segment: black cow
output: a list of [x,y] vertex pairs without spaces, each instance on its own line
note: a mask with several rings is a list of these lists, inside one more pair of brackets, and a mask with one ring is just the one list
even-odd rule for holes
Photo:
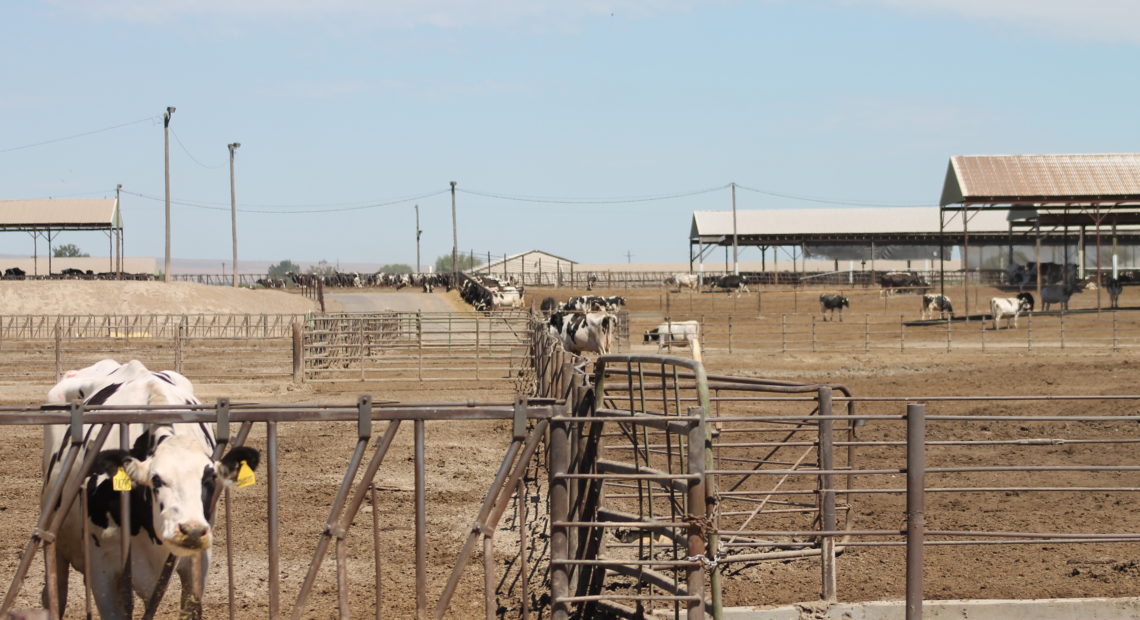
[[24,280],[27,272],[17,267],[6,268],[4,272],[3,279],[8,280]]
[[710,286],[713,289],[719,289],[727,292],[734,291],[739,294],[750,292],[748,287],[746,277],[736,274],[730,274],[711,279]]
[[922,277],[918,274],[913,272],[888,272],[881,275],[879,281],[882,289],[881,294],[887,296],[891,295],[897,292],[910,293],[915,293],[924,292],[930,288],[930,284]]
[[833,321],[835,312],[837,309],[839,313],[839,320],[843,322],[843,309],[849,307],[849,300],[844,296],[837,294],[829,294],[825,293],[820,295],[819,301],[820,301],[821,316],[825,322],[828,320],[828,314],[829,312]]

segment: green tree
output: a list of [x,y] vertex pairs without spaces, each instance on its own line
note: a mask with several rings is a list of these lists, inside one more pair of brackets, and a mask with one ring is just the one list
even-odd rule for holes
[[[459,253],[459,270],[466,271],[479,266],[484,262],[477,257],[473,257],[469,254]],[[437,273],[450,273],[452,269],[452,258],[450,254],[446,254],[438,257],[435,262],[435,269]]]
[[405,264],[387,264],[382,266],[377,270],[378,272],[398,274],[409,274],[413,272],[412,266]]
[[268,271],[268,275],[271,277],[282,277],[290,272],[295,273],[300,273],[301,269],[300,266],[288,259],[286,259],[274,265],[269,266]]
[[53,248],[53,257],[57,258],[66,257],[89,257],[90,255],[81,251],[79,247],[74,244],[64,244]]

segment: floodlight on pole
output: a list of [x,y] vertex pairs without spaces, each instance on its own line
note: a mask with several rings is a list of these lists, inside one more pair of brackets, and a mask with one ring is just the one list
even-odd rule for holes
[[229,152],[231,203],[232,245],[233,259],[232,263],[233,267],[233,275],[232,286],[237,288],[239,284],[238,267],[238,250],[237,233],[236,210],[236,200],[235,177],[234,157],[236,149],[240,147],[240,143],[235,142],[227,145]]

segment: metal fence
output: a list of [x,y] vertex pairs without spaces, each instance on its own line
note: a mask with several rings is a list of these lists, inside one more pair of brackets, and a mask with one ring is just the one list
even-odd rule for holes
[[[317,616],[353,617],[351,575],[369,574],[374,598],[369,615],[380,617],[445,617],[461,580],[471,581],[467,569],[478,543],[482,543],[484,603],[488,617],[493,617],[499,604],[495,596],[502,583],[514,583],[515,607],[526,608],[535,576],[526,571],[529,540],[520,536],[516,552],[504,562],[495,554],[497,527],[513,501],[519,510],[515,529],[527,515],[516,494],[526,495],[524,477],[551,417],[563,407],[551,400],[530,402],[521,397],[512,403],[420,404],[375,403],[363,396],[353,405],[230,405],[227,399],[210,406],[125,409],[76,406],[36,409],[0,408],[0,427],[49,424],[70,425],[70,447],[59,468],[69,473],[48,489],[14,571],[0,613],[5,615],[19,602],[33,599],[20,590],[40,547],[53,558],[53,546],[67,510],[79,508],[82,484],[97,452],[128,433],[127,424],[195,423],[217,425],[218,457],[227,446],[245,445],[263,436],[261,479],[264,483],[264,516],[235,512],[228,488],[222,495],[218,546],[224,546],[225,578],[215,576],[212,596],[195,592],[192,599],[205,602],[212,615],[262,615],[297,618]],[[472,530],[455,549],[446,581],[433,574],[439,566],[429,555],[427,517],[432,510],[453,510],[455,506],[438,507],[428,494],[427,456],[430,452],[429,427],[450,438],[446,427],[457,420],[511,423],[512,432],[503,440],[503,456],[497,472],[487,471],[487,491],[474,517]],[[335,425],[353,424],[357,438],[324,523],[282,523],[282,497],[313,502],[309,474],[289,477],[302,487],[283,486],[281,453],[290,451],[288,436],[309,443],[318,426],[324,434]],[[382,569],[414,574],[414,607],[386,599]],[[397,504],[391,500],[391,489],[380,481],[396,476],[391,470],[410,460],[413,471],[412,501]],[[282,567],[285,562],[306,572],[288,609],[283,604]],[[148,598],[143,617],[174,616],[174,603],[162,603],[166,585],[163,580]],[[317,578],[324,559],[331,552],[335,554],[335,585]],[[405,422],[412,426],[412,445],[393,448],[398,431]],[[412,524],[410,542],[388,540],[394,525]],[[253,594],[255,609],[238,609],[234,596]],[[239,543],[253,537],[269,541],[263,552]],[[57,617],[60,604],[52,587],[47,604]],[[385,502],[395,522],[383,522],[379,502]],[[353,551],[349,551],[348,533],[359,529]],[[392,563],[393,553],[411,549],[401,562]],[[364,505],[370,506],[371,519],[361,518]],[[293,426],[295,431],[279,437],[279,430]],[[242,495],[259,494],[257,488],[240,491]],[[372,432],[378,423],[384,431],[377,437]],[[202,561],[199,555],[179,562]],[[447,494],[435,498],[447,505]],[[202,614],[199,604],[190,617]],[[239,425],[231,439],[231,425]],[[90,596],[85,597],[91,617]]]
[[[727,580],[749,578],[742,568],[769,561],[777,565],[766,578],[816,581],[817,588],[786,604],[819,598],[825,604],[842,600],[837,555],[903,547],[906,559],[880,566],[906,584],[907,618],[921,618],[924,586],[957,569],[980,575],[1009,572],[1003,557],[1025,572],[1027,564],[1043,565],[1013,551],[983,557],[976,549],[998,544],[1033,554],[1064,554],[1069,545],[1102,544],[1124,558],[1140,543],[1129,508],[1137,489],[1129,477],[1140,471],[1137,396],[977,396],[890,398],[857,397],[841,386],[705,375],[701,364],[673,357],[604,355],[592,363],[569,356],[537,334],[535,354],[540,391],[567,395],[572,414],[551,419],[550,477],[552,617],[650,614],[721,617],[725,596]],[[1068,518],[1076,508],[1098,516],[1094,522]],[[963,551],[942,551],[931,561],[923,551],[933,547]],[[940,567],[924,578],[923,563]],[[802,561],[814,559],[819,567],[810,571]],[[898,596],[885,590],[877,598]]]
[[305,323],[303,349],[304,382],[319,382],[353,380],[386,381],[484,381],[490,379],[512,379],[531,365],[526,356],[529,336],[529,315],[522,311],[496,311],[485,313],[455,313],[391,312],[313,315]]

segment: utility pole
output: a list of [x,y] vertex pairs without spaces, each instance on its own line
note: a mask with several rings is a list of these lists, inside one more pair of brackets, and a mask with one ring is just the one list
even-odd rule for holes
[[169,126],[172,114],[176,111],[174,106],[167,106],[164,116],[164,149],[165,171],[165,249],[164,272],[164,282],[171,282],[171,221],[170,188]]
[[415,204],[416,222],[416,273],[422,273],[421,268],[420,241],[422,232],[420,228],[419,209],[419,205]]
[[627,264],[630,264],[632,261],[632,256],[631,251],[627,250],[626,257],[627,255]]
[[238,267],[238,251],[237,230],[236,207],[235,172],[234,158],[236,149],[240,147],[240,143],[235,142],[227,145],[229,153],[230,175],[231,205],[232,241],[233,261],[233,273],[232,286],[236,288],[239,284]]
[[738,256],[737,227],[736,193],[736,186],[735,181],[731,183],[733,230],[733,274],[739,275]]
[[457,182],[451,180],[450,184],[451,190],[451,207],[453,230],[452,273],[452,284],[455,288],[459,286],[458,273],[459,269],[458,258],[457,224],[456,211],[456,188]]
[[120,196],[122,184],[116,184],[116,201],[115,206],[116,214],[120,223],[119,226],[117,239],[118,243],[115,244],[115,256],[114,263],[117,267],[113,269],[116,273],[116,280],[122,280],[122,258],[123,258],[121,217]]

